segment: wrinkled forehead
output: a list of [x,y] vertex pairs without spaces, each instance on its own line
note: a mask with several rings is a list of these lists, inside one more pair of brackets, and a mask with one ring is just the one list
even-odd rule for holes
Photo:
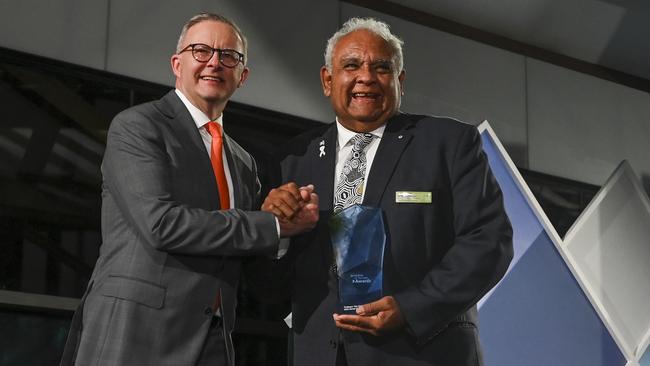
[[380,60],[389,60],[394,62],[396,55],[389,43],[378,35],[371,31],[365,29],[361,29],[352,32],[340,38],[334,47],[333,58],[336,60],[348,59],[352,58],[357,59],[368,59],[373,61]]

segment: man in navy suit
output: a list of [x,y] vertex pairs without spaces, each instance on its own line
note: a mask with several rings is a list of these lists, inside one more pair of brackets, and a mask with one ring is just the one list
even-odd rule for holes
[[[328,42],[321,77],[324,94],[329,97],[336,116],[335,123],[300,137],[289,145],[281,164],[283,182],[292,181],[299,186],[313,185],[320,198],[320,218],[316,229],[293,238],[286,256],[277,264],[285,267],[292,297],[293,362],[297,365],[478,365],[482,364],[477,327],[476,302],[499,281],[506,271],[512,256],[511,228],[504,210],[501,192],[490,171],[476,128],[452,119],[402,113],[399,109],[405,78],[401,41],[391,33],[386,24],[375,20],[354,18],[348,21]],[[388,239],[384,260],[383,298],[359,307],[355,315],[336,315],[338,298],[336,272],[327,222],[335,210],[354,202],[382,209]]]

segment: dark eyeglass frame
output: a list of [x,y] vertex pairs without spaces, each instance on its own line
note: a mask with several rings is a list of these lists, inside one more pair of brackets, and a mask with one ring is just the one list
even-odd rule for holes
[[[208,45],[201,43],[194,43],[190,44],[177,53],[180,54],[191,49],[193,58],[198,62],[207,63],[213,56],[216,51],[219,63],[225,67],[232,68],[236,67],[240,63],[244,64],[244,54],[241,53],[233,49],[225,49],[213,48]],[[203,60],[197,57],[197,53],[195,49],[198,45],[206,50],[210,50],[210,54],[207,59]],[[224,62],[223,55],[225,53],[230,53],[237,56],[238,58],[235,63],[231,65]]]

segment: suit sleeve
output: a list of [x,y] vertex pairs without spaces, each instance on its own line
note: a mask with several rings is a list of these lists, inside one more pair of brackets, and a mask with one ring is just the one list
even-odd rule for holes
[[486,156],[482,151],[480,137],[476,128],[466,128],[458,140],[455,150],[448,159],[452,197],[453,223],[453,243],[440,261],[433,266],[420,282],[394,295],[410,329],[420,344],[425,343],[443,330],[452,321],[470,308],[502,278],[506,271],[512,257],[512,230],[503,206],[502,194],[489,168]]
[[[271,214],[255,211],[245,211],[237,209],[211,211],[186,205],[173,194],[170,170],[172,162],[166,151],[162,134],[151,119],[141,113],[132,110],[116,116],[108,132],[106,149],[102,167],[105,189],[114,201],[121,214],[145,241],[158,250],[174,253],[193,255],[246,255],[269,250],[277,250],[278,238],[275,222]],[[259,187],[254,187],[253,192],[259,192]]]

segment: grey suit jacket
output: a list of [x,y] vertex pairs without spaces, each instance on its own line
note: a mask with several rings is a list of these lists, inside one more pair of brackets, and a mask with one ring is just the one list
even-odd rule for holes
[[271,214],[252,210],[259,208],[259,186],[254,159],[226,135],[223,140],[233,181],[236,209],[220,211],[217,185],[207,152],[192,117],[173,90],[160,100],[131,108],[117,115],[110,126],[103,163],[102,216],[103,245],[86,293],[75,316],[61,365],[168,365],[172,366],[194,365],[203,346],[213,315],[213,305],[217,296],[221,294],[221,307],[229,362],[234,366],[234,354],[230,335],[234,325],[237,286],[240,273],[242,256],[277,250],[278,238],[275,220]]
[[[476,127],[449,119],[399,113],[388,121],[368,176],[363,204],[382,208],[388,239],[384,260],[383,292],[396,299],[408,325],[407,329],[377,337],[365,334],[342,331],[335,327],[332,314],[337,311],[338,291],[333,271],[332,247],[327,223],[332,213],[337,131],[334,125],[307,133],[289,144],[281,165],[282,181],[294,181],[299,185],[314,184],[320,199],[320,220],[315,230],[293,238],[289,252],[278,264],[275,274],[286,264],[288,277],[279,281],[274,288],[291,282],[294,353],[294,365],[334,365],[339,341],[343,340],[349,365],[432,365],[473,366],[482,364],[478,340],[475,304],[504,274],[512,257],[511,227],[504,210],[501,192],[489,168]],[[396,203],[396,191],[417,191],[432,192],[432,203]]]

